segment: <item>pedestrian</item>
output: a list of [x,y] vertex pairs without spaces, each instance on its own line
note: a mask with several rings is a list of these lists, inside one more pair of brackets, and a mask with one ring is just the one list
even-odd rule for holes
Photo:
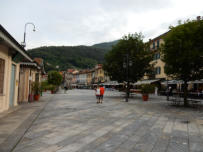
[[104,102],[103,101],[103,97],[105,90],[102,84],[100,87],[100,103]]
[[98,85],[95,90],[96,100],[97,98],[97,105],[100,101],[100,89]]
[[64,84],[64,93],[66,93],[68,88],[67,87],[66,81]]

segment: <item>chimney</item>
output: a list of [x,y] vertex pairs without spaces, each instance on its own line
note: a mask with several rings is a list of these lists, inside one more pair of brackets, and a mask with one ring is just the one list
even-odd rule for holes
[[201,20],[201,16],[197,16],[197,21],[200,21]]

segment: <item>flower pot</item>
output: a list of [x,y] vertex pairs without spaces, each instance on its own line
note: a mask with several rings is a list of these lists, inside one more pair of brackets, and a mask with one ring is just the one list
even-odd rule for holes
[[142,94],[142,97],[143,101],[148,101],[148,96],[149,98],[148,94]]
[[34,95],[34,100],[37,101],[39,100],[40,96],[41,95]]

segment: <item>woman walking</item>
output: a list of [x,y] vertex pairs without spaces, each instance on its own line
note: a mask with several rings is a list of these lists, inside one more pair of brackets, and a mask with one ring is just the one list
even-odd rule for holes
[[100,87],[98,85],[96,89],[95,88],[95,93],[97,101],[97,105],[100,101]]

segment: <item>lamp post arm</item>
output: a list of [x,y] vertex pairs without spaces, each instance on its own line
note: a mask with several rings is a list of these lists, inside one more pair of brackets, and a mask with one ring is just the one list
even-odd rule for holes
[[29,22],[25,24],[24,29],[24,33],[23,44],[25,48],[26,44],[25,40],[26,42],[26,31],[27,25],[32,25],[33,27],[33,31],[35,31],[35,27],[34,23],[30,22]]

